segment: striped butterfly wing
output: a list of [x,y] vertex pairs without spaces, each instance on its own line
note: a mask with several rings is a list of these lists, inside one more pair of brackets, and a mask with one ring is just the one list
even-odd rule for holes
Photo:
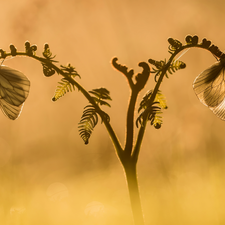
[[13,120],[15,120],[19,115],[22,109],[23,104],[24,102],[28,96],[30,87],[30,82],[26,76],[22,73],[21,72],[5,66],[1,66],[0,69],[0,105],[3,112],[9,118]]
[[224,62],[219,61],[211,66],[211,67],[201,73],[195,80],[193,84],[193,88],[197,96],[202,103],[207,106],[212,110],[214,114],[218,116],[220,119],[225,120],[225,82],[224,78],[225,74],[225,67]]
[[5,101],[6,100],[1,99],[0,102],[0,106],[3,113],[10,119],[14,120],[18,118],[22,110],[22,108],[24,104],[19,105],[21,106],[16,106],[12,105]]

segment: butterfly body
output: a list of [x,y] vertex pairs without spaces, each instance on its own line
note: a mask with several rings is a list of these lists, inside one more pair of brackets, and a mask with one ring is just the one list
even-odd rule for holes
[[216,116],[218,116],[220,119],[225,120],[225,59],[220,59],[220,61],[219,61],[214,64],[209,68],[201,73],[201,74],[197,76],[193,84],[193,88],[197,96],[202,103],[210,108]]
[[30,82],[26,76],[22,73],[9,67],[5,66],[0,66],[0,107],[3,112],[8,118],[13,120],[17,119],[21,112],[23,105],[24,102],[28,96],[30,87]]

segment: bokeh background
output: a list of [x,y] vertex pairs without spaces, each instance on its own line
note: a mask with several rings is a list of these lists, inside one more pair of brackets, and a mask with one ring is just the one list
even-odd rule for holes
[[[5,65],[10,66],[23,72],[31,81],[30,93],[19,119],[11,121],[1,114],[0,118],[0,225],[41,225],[78,224],[82,225],[97,224],[101,225],[122,224],[132,224],[132,216],[124,173],[115,153],[113,146],[104,126],[99,123],[91,137],[89,145],[85,145],[79,135],[77,126],[87,101],[78,90],[67,94],[57,102],[50,101],[60,78],[58,75],[48,78],[44,77],[41,64],[31,58],[17,57],[3,61]],[[169,57],[167,38],[172,37],[184,42],[186,34],[198,35],[200,39],[205,37],[224,50],[225,46],[224,19],[225,4],[223,0],[172,0],[168,1],[138,0],[53,0],[9,0],[1,2],[0,25],[0,48],[8,51],[11,42],[20,50],[24,50],[24,44],[26,40],[38,46],[37,54],[41,56],[44,45],[47,41],[60,64],[72,63],[81,76],[80,84],[88,90],[100,87],[109,88],[112,97],[111,108],[104,108],[111,116],[111,123],[123,145],[124,142],[126,110],[130,93],[125,77],[112,68],[110,61],[116,55],[120,62],[140,73],[138,62],[150,59],[161,60]],[[206,107],[199,102],[192,89],[192,83],[196,76],[217,60],[209,52],[199,49],[191,49],[180,59],[186,62],[187,68],[172,75],[168,79],[164,79],[161,89],[166,97],[169,108],[163,114],[164,125],[158,131],[149,125],[144,138],[138,164],[138,175],[143,208],[146,224],[162,225],[177,224],[190,225],[225,224],[225,176],[224,139],[225,123],[219,119]],[[146,91],[153,88],[154,82],[153,75],[140,95],[139,102]]]

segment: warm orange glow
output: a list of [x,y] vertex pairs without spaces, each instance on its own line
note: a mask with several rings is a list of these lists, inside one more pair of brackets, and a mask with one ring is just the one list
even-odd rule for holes
[[[21,57],[6,59],[3,64],[23,72],[31,82],[30,92],[19,118],[12,122],[0,112],[0,224],[32,225],[113,224],[132,224],[132,217],[127,188],[123,172],[105,128],[99,121],[87,146],[79,136],[78,125],[84,108],[88,103],[78,90],[67,94],[56,102],[50,101],[60,78],[57,74],[49,78],[43,76],[41,65],[32,59]],[[125,139],[125,120],[129,93],[129,87],[123,75],[112,68],[111,61],[113,57],[118,57],[120,63],[125,64],[137,73],[143,71],[137,64],[148,59],[163,60],[169,57],[167,37],[173,37],[184,42],[184,38],[188,34],[206,37],[215,42],[221,49],[225,48],[223,27],[225,18],[223,1],[181,0],[166,1],[132,0],[119,1],[87,0],[83,1],[61,0],[28,0],[12,1],[1,1],[0,26],[1,39],[0,48],[9,52],[9,46],[12,42],[19,50],[23,50],[26,39],[38,46],[37,54],[41,55],[44,44],[48,43],[57,60],[64,65],[71,63],[81,75],[80,83],[88,90],[105,86],[110,92],[112,100],[111,108],[103,107],[111,117],[111,123],[122,144]],[[225,148],[224,135],[225,124],[197,100],[192,87],[192,82],[199,73],[216,61],[207,51],[196,49],[191,49],[179,59],[187,63],[187,68],[177,72],[168,79],[164,79],[161,89],[167,99],[168,107],[163,116],[162,129],[156,130],[149,125],[145,134],[138,164],[138,171],[141,196],[146,224],[189,224],[194,225],[223,223],[224,219],[223,207],[225,198],[224,183]],[[154,85],[154,75],[151,75],[148,83],[141,93],[140,98]]]

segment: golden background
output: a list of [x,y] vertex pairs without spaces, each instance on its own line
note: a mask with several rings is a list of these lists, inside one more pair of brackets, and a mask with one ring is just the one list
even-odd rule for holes
[[[57,83],[61,77],[57,75],[47,78],[43,76],[41,64],[31,58],[18,57],[5,60],[3,64],[22,71],[31,81],[31,89],[19,119],[12,122],[1,113],[0,118],[0,224],[30,225],[93,224],[132,224],[132,216],[124,174],[104,125],[99,122],[90,139],[89,145],[85,145],[79,135],[78,124],[84,108],[88,102],[78,90],[67,94],[56,102],[51,102]],[[172,37],[185,43],[184,39],[187,34],[198,35],[201,41],[204,37],[210,40],[223,51],[225,43],[224,20],[225,4],[223,0],[158,1],[142,0],[137,1],[131,0],[79,0],[9,0],[1,2],[0,25],[0,48],[9,51],[9,44],[14,44],[19,51],[23,51],[26,39],[38,46],[37,54],[41,56],[44,45],[47,41],[60,64],[71,63],[82,77],[76,79],[88,90],[100,87],[109,89],[112,97],[111,108],[103,108],[111,117],[111,123],[123,145],[124,141],[126,111],[130,92],[125,77],[114,69],[109,61],[116,55],[120,63],[125,64],[137,73],[143,70],[137,64],[148,59],[163,60],[169,57],[167,38]],[[225,197],[224,138],[225,122],[221,121],[206,107],[200,103],[192,89],[192,83],[196,76],[217,60],[210,53],[201,49],[191,49],[180,59],[188,65],[186,69],[177,72],[164,80],[161,89],[166,97],[169,108],[163,114],[164,124],[159,131],[149,125],[144,138],[138,164],[139,185],[146,224],[163,225],[175,224],[190,225],[217,225],[225,223],[224,203]],[[139,102],[146,91],[154,87],[154,78],[152,74],[148,83],[139,98]]]

